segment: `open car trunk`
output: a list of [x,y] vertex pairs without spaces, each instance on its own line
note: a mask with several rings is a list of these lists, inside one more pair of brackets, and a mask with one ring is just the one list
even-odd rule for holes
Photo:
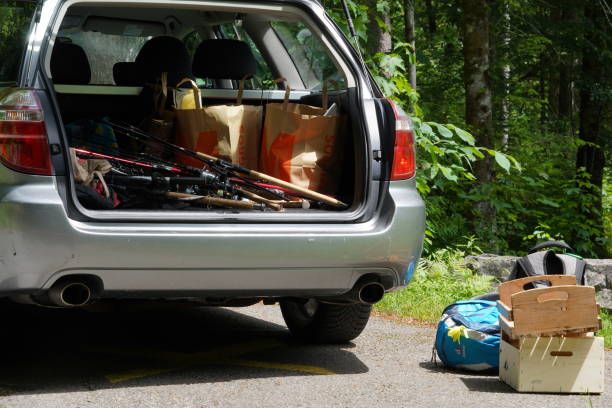
[[[68,145],[71,150],[71,194],[78,210],[91,218],[112,220],[151,219],[162,221],[203,219],[249,221],[349,220],[356,217],[365,204],[367,174],[366,137],[362,132],[358,95],[351,72],[329,45],[302,14],[288,15],[286,10],[279,15],[265,10],[248,14],[226,11],[209,11],[161,7],[148,9],[112,6],[77,6],[65,11],[50,60],[50,71]],[[211,138],[206,126],[199,128],[192,145],[188,145],[179,113],[186,110],[181,98],[189,98],[190,87],[174,87],[184,77],[197,83],[203,108],[235,105],[241,83],[245,88],[241,104],[261,108],[260,130],[250,135],[259,139],[223,150],[223,140]],[[324,132],[326,124],[310,129],[306,122],[300,125],[309,129],[270,130],[278,123],[266,117],[270,106],[283,106],[287,88],[289,104],[318,107],[322,117],[335,117],[335,132],[329,132],[322,147],[316,144],[317,132]],[[248,167],[225,151],[236,150],[252,158]],[[160,50],[150,46],[160,39],[182,45]],[[199,53],[204,43],[217,47],[218,52],[201,57]],[[231,44],[250,49],[245,57],[232,54]],[[315,142],[297,143],[299,131],[314,137]],[[272,174],[265,171],[272,166],[286,169]],[[266,137],[275,139],[264,148]],[[185,48],[185,56],[175,50]],[[200,151],[210,157],[197,156]]]

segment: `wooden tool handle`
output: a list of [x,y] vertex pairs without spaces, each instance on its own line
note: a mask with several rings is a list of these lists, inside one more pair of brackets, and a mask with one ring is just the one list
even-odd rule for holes
[[256,194],[241,187],[236,186],[235,189],[248,198],[256,202],[264,204],[273,209],[277,211],[283,211],[282,205],[273,201],[260,196]]
[[513,280],[502,283],[499,287],[500,301],[507,306],[511,306],[511,296],[516,293],[523,291],[526,284],[536,281],[546,281],[550,282],[551,286],[570,285],[576,285],[576,280],[575,276],[567,275],[543,275],[541,276],[535,276]]
[[317,201],[325,203],[338,208],[344,208],[348,207],[346,204],[334,198],[328,196],[296,185],[259,172],[251,170],[249,175],[254,178],[260,179],[281,187],[286,188],[306,197]]
[[[303,196],[311,199],[320,202],[339,208],[346,208],[348,205],[336,199],[320,193],[313,191],[283,180],[278,179],[263,173],[252,170],[248,170],[248,177],[266,181],[271,184],[288,189]],[[197,155],[208,160],[219,161],[219,158],[200,152],[196,152]]]

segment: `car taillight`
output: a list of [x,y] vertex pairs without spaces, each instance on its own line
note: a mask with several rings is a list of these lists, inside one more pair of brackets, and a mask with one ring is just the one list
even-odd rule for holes
[[29,174],[44,175],[53,175],[49,146],[40,103],[34,91],[29,89],[8,88],[0,93],[0,161],[6,166],[14,170]]
[[392,100],[387,100],[393,109],[395,117],[395,136],[393,162],[390,179],[394,181],[408,179],[414,176],[416,171],[414,139],[414,135],[410,119],[400,107],[395,104]]

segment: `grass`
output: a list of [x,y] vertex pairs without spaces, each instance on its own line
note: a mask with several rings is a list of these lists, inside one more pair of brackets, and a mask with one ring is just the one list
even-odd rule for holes
[[601,320],[602,318],[603,328],[596,335],[604,337],[605,347],[612,350],[612,312],[608,311],[602,311],[600,314]]
[[[405,318],[428,324],[435,324],[439,319],[445,307],[456,301],[469,299],[475,296],[492,291],[493,277],[478,275],[464,266],[464,259],[465,253],[461,251],[444,249],[438,251],[421,261],[410,284],[406,289],[387,294],[382,301],[376,304],[375,310],[384,314],[400,318]],[[602,311],[601,316],[603,323],[603,329],[597,334],[605,338],[605,348],[612,348],[612,311]]]
[[403,290],[387,294],[382,301],[376,304],[375,310],[387,314],[413,319],[427,323],[437,322],[444,308],[455,301],[468,299],[474,296],[492,291],[493,278],[476,274],[464,266],[463,258],[465,254],[461,251],[455,250],[439,250],[427,258],[421,261],[409,286]]

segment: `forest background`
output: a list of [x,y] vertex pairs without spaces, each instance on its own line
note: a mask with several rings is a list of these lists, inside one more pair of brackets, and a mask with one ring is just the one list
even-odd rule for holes
[[[418,186],[427,203],[427,231],[425,255],[450,248],[508,254],[522,254],[538,240],[563,239],[585,257],[612,257],[612,212],[611,127],[612,85],[610,81],[612,9],[606,0],[412,0],[360,1],[346,0],[354,22],[358,45],[370,70],[384,93],[398,102],[412,116],[417,141]],[[322,2],[328,12],[348,36],[350,32],[340,0]]]

